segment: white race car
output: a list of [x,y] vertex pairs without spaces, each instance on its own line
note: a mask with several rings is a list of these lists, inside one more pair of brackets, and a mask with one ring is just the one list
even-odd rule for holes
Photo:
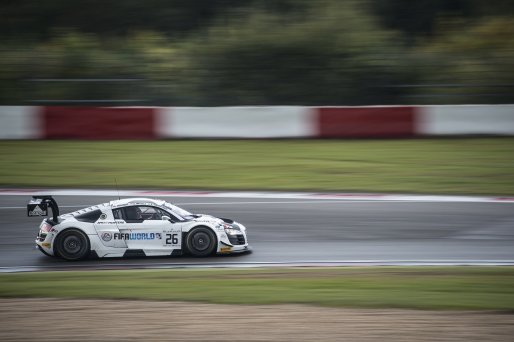
[[49,256],[57,256],[67,260],[78,260],[86,258],[91,255],[99,257],[164,256],[188,254],[197,257],[205,257],[216,253],[223,254],[246,252],[250,251],[245,226],[232,220],[205,215],[193,214],[177,206],[162,200],[143,198],[133,198],[116,200],[82,209],[71,213],[60,215],[57,203],[51,196],[34,196],[27,206],[28,216],[47,216],[49,207],[52,211],[52,218],[44,219],[41,223],[36,240],[36,244],[39,250]]

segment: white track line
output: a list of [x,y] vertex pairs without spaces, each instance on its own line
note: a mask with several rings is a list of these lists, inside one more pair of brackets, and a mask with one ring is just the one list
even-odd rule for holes
[[0,189],[0,196],[6,196],[13,195],[18,196],[22,195],[26,196],[39,195],[68,196],[107,196],[114,199],[119,196],[126,197],[177,197],[230,198],[267,199],[322,200],[363,201],[381,202],[386,201],[417,202],[458,202],[487,203],[514,203],[514,196],[463,196],[441,195],[420,195],[398,194],[350,193],[294,192],[252,192],[248,191],[232,192],[202,191],[182,191],[126,190],[120,190],[119,193],[115,190],[52,189]]
[[231,262],[223,263],[219,262],[207,263],[165,263],[143,264],[126,264],[100,263],[93,265],[87,265],[75,264],[71,265],[37,266],[24,266],[0,267],[0,273],[9,273],[43,271],[98,270],[133,269],[170,269],[193,268],[229,268],[233,269],[250,268],[266,268],[289,267],[354,267],[413,266],[425,267],[426,266],[514,266],[514,260],[449,260],[423,260],[419,261],[383,260],[344,260],[340,261],[309,261],[287,262]]

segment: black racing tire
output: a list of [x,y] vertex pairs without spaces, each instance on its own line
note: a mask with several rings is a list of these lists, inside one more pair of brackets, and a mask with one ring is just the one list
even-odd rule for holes
[[71,261],[83,260],[89,255],[90,251],[90,243],[88,238],[86,234],[81,231],[77,229],[67,229],[62,232],[57,236],[54,247],[55,253],[62,258],[66,260]]
[[210,229],[206,227],[198,227],[191,230],[188,234],[186,240],[186,246],[188,251],[192,256],[197,257],[206,257],[214,253],[217,245],[217,241],[215,233]]

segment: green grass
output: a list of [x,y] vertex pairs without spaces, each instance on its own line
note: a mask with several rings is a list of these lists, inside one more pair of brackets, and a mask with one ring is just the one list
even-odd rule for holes
[[502,310],[511,312],[514,308],[514,267],[438,267],[406,268],[396,267],[366,268],[343,268],[228,270],[165,270],[57,272],[5,274],[0,275],[0,297],[49,297],[130,299],[188,301],[231,304],[270,304],[297,303],[313,305],[340,307],[443,309],[488,310]]
[[247,141],[243,140],[221,141],[100,141],[0,141],[0,186],[33,187],[114,187],[114,177],[122,188],[213,189],[305,190],[430,193],[481,194],[514,195],[514,138],[482,138],[478,139],[373,140],[319,140]]

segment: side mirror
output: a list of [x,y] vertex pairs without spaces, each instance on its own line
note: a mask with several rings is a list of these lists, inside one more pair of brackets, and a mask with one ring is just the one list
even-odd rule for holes
[[170,217],[169,216],[165,216],[165,215],[161,217],[162,220],[166,220],[170,222],[172,222]]

